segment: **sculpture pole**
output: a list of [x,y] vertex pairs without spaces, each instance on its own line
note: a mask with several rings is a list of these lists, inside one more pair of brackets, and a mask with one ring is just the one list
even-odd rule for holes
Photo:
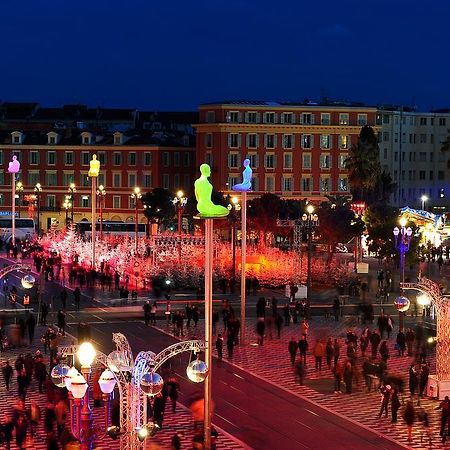
[[91,216],[92,214],[91,223],[91,227],[92,233],[91,231],[92,247],[92,269],[95,270],[96,264],[95,260],[96,256],[95,254],[96,232],[96,179],[98,179],[94,176],[90,178],[92,182],[91,205]]
[[205,220],[205,361],[209,370],[208,376],[206,377],[204,385],[204,433],[205,449],[211,449],[211,420],[212,413],[211,408],[212,386],[212,347],[213,343],[212,328],[212,284],[213,262],[213,219],[209,218]]
[[15,180],[15,173],[11,173],[12,183],[12,235],[11,239],[13,250],[15,246],[15,209],[16,211],[15,204],[16,187]]
[[247,230],[246,232],[247,200],[247,191],[242,191],[241,227],[241,316],[240,337],[240,341],[241,345],[245,345],[245,335],[246,313],[246,244]]

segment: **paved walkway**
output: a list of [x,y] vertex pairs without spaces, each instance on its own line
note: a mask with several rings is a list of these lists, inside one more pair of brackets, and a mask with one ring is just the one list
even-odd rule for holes
[[[247,345],[235,347],[232,361],[226,358],[226,347],[224,351],[225,359],[232,364],[290,392],[303,397],[324,408],[396,441],[408,448],[420,449],[428,448],[425,436],[421,444],[421,435],[423,431],[420,424],[416,423],[414,427],[412,444],[407,443],[406,427],[402,418],[403,405],[399,412],[398,424],[391,424],[390,409],[388,419],[378,419],[380,404],[380,392],[367,392],[362,379],[353,384],[353,394],[334,394],[334,382],[332,373],[325,367],[320,373],[314,369],[314,358],[309,351],[307,359],[307,366],[305,386],[300,386],[296,380],[287,349],[289,340],[293,336],[298,340],[300,333],[299,325],[292,325],[283,328],[281,338],[276,340],[276,332],[273,339],[266,339],[263,347],[256,344],[255,319],[250,319],[247,328]],[[311,348],[317,338],[326,339],[330,336],[338,338],[343,345],[346,332],[350,327],[358,331],[359,336],[362,327],[349,319],[339,322],[317,318],[311,320],[308,340]],[[435,409],[439,404],[436,400],[426,399],[421,400],[421,406],[425,408],[430,415],[430,420],[434,449],[447,448],[441,443],[439,434],[440,412]],[[403,374],[405,378],[412,358],[405,356],[400,358],[394,348],[394,339],[392,335],[389,344],[391,358],[387,361],[389,372]],[[191,327],[184,339],[194,336],[201,339],[204,335],[203,322],[195,329]],[[432,374],[435,369],[435,352],[429,358]],[[172,331],[166,326],[162,326],[158,329],[167,333]],[[345,360],[345,346],[341,350],[341,360]],[[223,332],[222,327],[218,326],[218,332]],[[406,392],[408,384],[406,381]]]
[[[172,436],[177,432],[181,435],[182,449],[190,448],[194,432],[191,412],[179,403],[175,415],[171,410],[170,400],[166,406],[163,427],[154,438],[148,439],[146,448],[159,449],[170,449]],[[29,448],[43,450],[47,449],[46,438],[43,423],[46,400],[46,394],[39,394],[37,382],[33,379],[26,398],[26,408],[28,408],[31,400],[36,400],[40,406],[42,418],[37,430],[34,441]],[[8,392],[6,388],[3,376],[0,376],[0,417],[2,420],[5,414],[11,414],[17,394],[16,374],[14,372]],[[39,339],[45,331],[45,327],[36,327],[36,345],[20,347],[0,354],[1,361],[9,360],[12,366],[19,353],[34,353],[38,348],[43,352],[43,347],[39,343]],[[218,448],[227,450],[248,449],[245,445],[235,439],[218,427],[219,435],[217,442]],[[101,450],[119,450],[119,441],[112,440],[102,432],[95,441],[95,448]],[[104,408],[94,408],[92,404],[95,425],[100,426],[104,423]],[[67,335],[60,339],[60,345],[70,345],[74,342],[71,336]],[[14,450],[18,448],[14,440],[10,449]]]

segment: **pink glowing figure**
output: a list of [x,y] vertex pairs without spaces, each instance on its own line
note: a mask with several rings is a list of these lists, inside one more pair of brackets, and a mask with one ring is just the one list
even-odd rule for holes
[[8,171],[10,173],[18,173],[20,169],[20,163],[17,159],[17,156],[13,154],[12,161],[9,162]]

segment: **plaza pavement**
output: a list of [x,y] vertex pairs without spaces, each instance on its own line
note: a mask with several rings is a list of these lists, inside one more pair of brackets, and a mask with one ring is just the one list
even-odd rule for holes
[[[194,433],[192,416],[190,410],[178,403],[176,412],[172,413],[170,399],[166,405],[162,429],[153,437],[146,440],[146,449],[170,449],[172,436],[178,431],[181,438],[181,448],[186,449],[191,447],[192,440]],[[43,450],[47,449],[44,427],[44,415],[47,395],[39,393],[36,381],[34,377],[26,397],[26,408],[28,408],[31,400],[36,400],[41,410],[41,421],[37,429],[37,433],[30,447],[37,450]],[[11,414],[17,395],[16,373],[14,372],[8,392],[3,377],[0,373],[0,417],[2,421],[5,414]],[[32,346],[27,345],[0,353],[0,361],[9,360],[12,367],[19,353],[34,353],[38,348],[43,352],[43,348],[39,340],[45,331],[47,327],[36,326],[35,340]],[[246,445],[231,436],[220,428],[216,427],[219,434],[217,441],[218,448],[227,450],[250,449]],[[119,450],[119,440],[115,441],[101,431],[95,439],[95,448],[99,450]],[[94,425],[103,431],[104,417],[104,408],[93,408],[92,389],[90,396],[94,420]],[[73,345],[75,341],[73,337],[66,333],[66,337],[59,337],[59,346]],[[18,449],[13,438],[11,449],[14,450]],[[46,362],[48,368],[48,360]]]

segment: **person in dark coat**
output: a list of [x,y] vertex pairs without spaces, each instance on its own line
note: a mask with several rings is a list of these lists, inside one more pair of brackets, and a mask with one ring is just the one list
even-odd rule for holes
[[383,341],[381,345],[379,350],[381,357],[381,359],[386,363],[389,357],[389,350],[387,345],[387,341]]
[[144,321],[146,326],[148,326],[150,322],[150,318],[151,306],[149,301],[148,300],[144,303],[143,307],[144,315]]
[[396,341],[397,347],[398,352],[399,356],[404,356],[404,354],[406,347],[406,338],[404,333],[402,329],[400,329],[397,335]]
[[235,339],[233,333],[230,333],[229,331],[227,338],[227,345],[228,357],[230,360],[233,356],[234,342]]
[[35,329],[36,325],[36,321],[33,315],[34,314],[29,314],[27,320],[26,319],[26,324],[28,329],[28,333],[30,346],[31,346],[34,338]]
[[392,423],[396,423],[398,418],[398,411],[401,405],[400,401],[398,397],[398,392],[396,388],[392,389],[391,398],[391,407]]
[[409,372],[409,388],[411,396],[414,396],[418,387],[419,383],[417,372],[413,363],[410,365]]
[[199,309],[197,305],[194,305],[192,309],[192,318],[194,323],[194,327],[197,327],[197,324],[199,320],[200,316],[200,314]]
[[265,326],[264,319],[265,318],[262,317],[258,318],[256,326],[257,338],[257,343],[262,346],[264,341]]
[[298,344],[299,352],[300,356],[300,360],[303,360],[303,364],[306,366],[306,354],[308,350],[309,345],[307,340],[306,335],[303,335],[299,341]]
[[352,391],[353,371],[352,365],[348,360],[347,362],[344,369],[343,376],[344,381],[346,385],[346,393],[351,395]]
[[26,374],[28,382],[29,385],[31,382],[34,369],[35,362],[33,358],[29,352],[25,357],[24,360],[24,367]]
[[[449,421],[450,417],[450,401],[449,396],[445,396],[444,400],[440,402],[439,409],[441,409],[441,421],[440,432],[440,436],[444,437],[445,431],[445,429]],[[450,433],[450,426],[449,428],[449,435]]]
[[[80,288],[78,287],[76,287],[73,293],[74,299],[75,308],[78,312],[80,310],[81,294]],[[65,309],[64,306],[63,309]]]
[[380,419],[384,411],[385,415],[386,419],[388,416],[388,406],[390,401],[391,391],[392,389],[390,385],[385,385],[387,386],[382,386],[380,389],[382,397],[380,411],[378,416]]
[[28,428],[26,419],[23,415],[19,415],[16,421],[15,426],[16,444],[19,449],[23,449],[24,447],[26,437]]
[[176,409],[176,404],[178,397],[179,388],[179,384],[174,376],[168,379],[167,385],[168,391],[168,395],[171,400],[172,404],[172,412],[175,413]]
[[60,294],[60,297],[62,309],[64,309],[65,310],[67,306],[67,295],[68,297],[67,291],[64,287]]
[[298,348],[298,344],[294,337],[292,337],[288,345],[288,351],[290,355],[291,363],[292,366],[294,366],[295,362],[295,360]]
[[42,326],[46,326],[46,322],[48,313],[48,306],[46,302],[44,300],[41,304],[41,312],[40,323]]
[[56,416],[54,404],[50,402],[48,402],[45,409],[44,421],[45,431],[49,434],[53,432],[55,427],[56,420]]
[[154,399],[153,406],[153,422],[159,426],[159,428],[162,428],[164,416],[165,402],[164,398],[163,398],[162,394],[158,394]]
[[419,393],[421,398],[423,398],[424,392],[425,389],[428,381],[429,373],[429,368],[428,364],[422,364],[419,379]]
[[66,318],[65,319],[66,315],[62,310],[59,310],[57,314],[57,320],[58,332],[65,336]]
[[223,350],[224,340],[221,334],[219,334],[215,344],[219,359],[222,359],[223,355]]
[[410,399],[407,403],[407,404],[403,413],[403,417],[407,426],[408,434],[408,443],[412,442],[412,427],[415,421],[415,415],[416,417],[415,409],[411,400]]
[[8,360],[6,360],[2,368],[2,372],[4,377],[6,387],[6,391],[7,389],[9,392],[10,382],[13,373],[13,369]]
[[372,332],[369,339],[370,340],[371,348],[372,358],[376,358],[379,344],[380,344],[381,340],[380,334],[379,334],[376,330]]
[[41,357],[40,359],[36,360],[34,369],[35,375],[35,377],[38,383],[40,393],[43,393],[43,385],[47,377],[47,373],[46,366]]

